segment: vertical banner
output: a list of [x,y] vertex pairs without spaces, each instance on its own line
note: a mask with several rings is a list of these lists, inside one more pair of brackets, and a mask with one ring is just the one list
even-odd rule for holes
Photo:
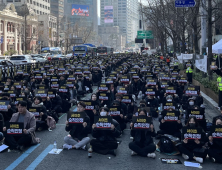
[[203,59],[195,60],[195,65],[199,70],[204,72],[207,73],[207,57],[205,54]]
[[107,23],[113,23],[113,6],[105,6],[104,9],[104,22]]

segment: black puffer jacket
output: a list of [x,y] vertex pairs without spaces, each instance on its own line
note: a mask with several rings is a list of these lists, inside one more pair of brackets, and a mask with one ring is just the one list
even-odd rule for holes
[[92,136],[98,140],[102,142],[107,141],[116,141],[116,138],[120,136],[121,135],[121,131],[119,123],[115,120],[113,118],[112,123],[115,127],[115,129],[113,130],[95,130],[97,129],[92,130]]
[[141,144],[145,146],[149,145],[149,144],[153,143],[153,138],[151,138],[156,136],[155,130],[154,128],[153,132],[149,131],[139,130],[131,130],[131,136],[134,137],[134,141],[139,145]]
[[85,112],[86,117],[85,115],[84,122],[88,123],[87,124],[87,125],[85,128],[83,125],[73,126],[66,126],[65,130],[68,131],[69,131],[69,132],[72,137],[73,138],[77,138],[78,140],[82,140],[83,138],[88,136],[89,129],[90,125],[90,119]]

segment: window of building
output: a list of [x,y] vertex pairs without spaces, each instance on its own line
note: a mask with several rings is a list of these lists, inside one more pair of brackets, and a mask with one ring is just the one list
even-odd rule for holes
[[21,2],[21,0],[16,0],[13,2]]
[[37,1],[37,6],[39,6],[39,3]]
[[30,4],[34,3],[32,2],[34,1],[30,0]]
[[36,5],[36,2],[34,0],[33,4]]

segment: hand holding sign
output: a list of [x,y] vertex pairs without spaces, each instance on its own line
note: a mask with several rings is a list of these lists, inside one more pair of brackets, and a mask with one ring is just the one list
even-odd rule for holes
[[87,123],[85,121],[83,124],[84,129],[87,125]]
[[197,139],[195,139],[195,142],[196,144],[200,144],[200,141]]
[[114,130],[115,128],[115,127],[112,123],[111,125],[111,130]]
[[92,127],[92,129],[95,129],[96,128],[96,124],[93,124]]
[[209,140],[212,144],[213,140],[213,137],[211,136],[209,136]]
[[23,133],[26,134],[27,134],[27,130],[25,129],[23,129]]
[[8,105],[8,109],[11,109],[11,105]]
[[183,141],[186,145],[188,143],[188,139],[184,139]]

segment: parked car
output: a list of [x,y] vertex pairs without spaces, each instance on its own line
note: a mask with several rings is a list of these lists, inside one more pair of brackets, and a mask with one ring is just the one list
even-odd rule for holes
[[44,57],[46,60],[50,54],[51,53],[41,53],[40,55]]
[[55,56],[54,56],[50,59],[54,61],[57,60],[66,60],[67,59],[65,55],[57,55]]
[[10,61],[14,64],[16,65],[23,64],[29,64],[37,62],[36,61],[32,59],[31,55],[14,55],[10,57]]
[[0,56],[0,60],[10,60],[10,56]]
[[66,58],[69,59],[74,55],[71,53],[69,54],[68,55],[67,53]]
[[32,54],[31,56],[33,60],[35,60],[37,62],[45,62],[48,60],[46,58],[39,54]]

